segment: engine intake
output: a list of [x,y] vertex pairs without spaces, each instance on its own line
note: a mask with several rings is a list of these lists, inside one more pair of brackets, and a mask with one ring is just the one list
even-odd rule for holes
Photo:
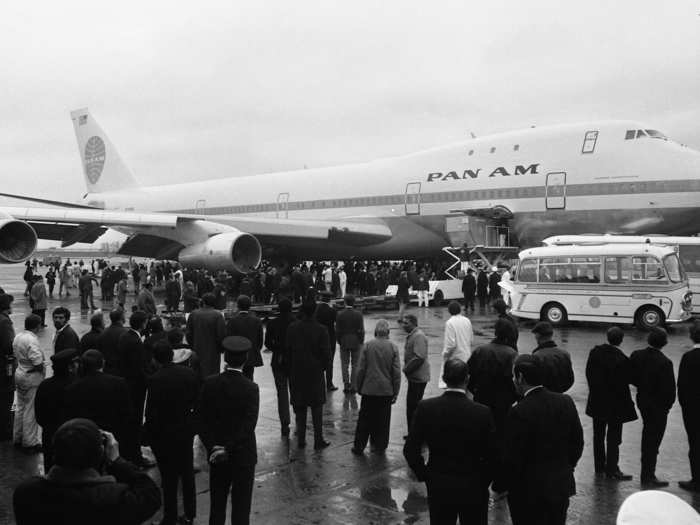
[[262,251],[260,243],[253,235],[243,232],[228,232],[215,235],[203,242],[186,247],[179,252],[178,258],[181,263],[187,266],[200,267],[212,270],[223,269],[240,273],[248,273],[257,268],[261,261]]
[[37,235],[34,229],[26,222],[11,219],[9,220],[0,220],[0,263],[4,263],[9,264],[22,262],[30,258],[37,246]]

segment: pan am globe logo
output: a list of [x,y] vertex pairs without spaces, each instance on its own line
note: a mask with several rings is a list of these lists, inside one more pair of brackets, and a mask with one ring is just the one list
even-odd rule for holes
[[105,162],[105,145],[102,139],[97,136],[92,136],[87,142],[85,148],[85,168],[88,179],[91,184],[95,184],[100,178]]

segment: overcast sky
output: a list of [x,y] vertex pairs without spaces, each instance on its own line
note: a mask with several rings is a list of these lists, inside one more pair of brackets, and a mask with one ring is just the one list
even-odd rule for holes
[[342,1],[161,2],[82,2],[66,1],[3,2],[0,12],[0,161],[3,190],[74,200],[85,191],[69,110],[88,106],[142,183],[154,184],[340,164],[406,153],[468,137],[530,126],[595,119],[626,118],[646,121],[678,141],[700,149],[700,2],[696,0],[658,0],[562,2],[546,1]]

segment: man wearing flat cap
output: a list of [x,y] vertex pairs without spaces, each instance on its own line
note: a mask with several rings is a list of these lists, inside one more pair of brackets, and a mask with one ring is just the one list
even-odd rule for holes
[[53,448],[52,443],[53,437],[58,428],[66,421],[66,389],[75,379],[78,367],[79,353],[77,349],[65,349],[51,356],[53,371],[53,376],[42,381],[37,390],[35,401],[35,414],[37,422],[42,428],[42,439],[44,466],[44,471],[48,472],[53,464]]
[[12,312],[12,303],[14,299],[12,295],[4,293],[0,295],[0,441],[12,440],[11,408],[14,397],[14,371],[15,365],[13,349],[13,342],[15,337],[15,333],[10,315]]
[[199,435],[207,450],[210,466],[210,525],[224,525],[226,517],[226,508],[229,491],[231,495],[231,524],[249,524],[249,519],[257,453],[255,431],[259,410],[259,389],[255,383],[243,375],[242,369],[252,345],[248,339],[238,336],[226,336],[222,342],[226,365],[224,371],[205,380],[198,405],[200,427]]
[[574,384],[574,374],[570,355],[566,350],[559,348],[553,340],[553,328],[551,324],[547,322],[538,322],[532,330],[537,342],[537,347],[532,351],[532,355],[537,358],[542,369],[542,377],[543,385],[549,390],[553,392],[562,393],[566,392]]

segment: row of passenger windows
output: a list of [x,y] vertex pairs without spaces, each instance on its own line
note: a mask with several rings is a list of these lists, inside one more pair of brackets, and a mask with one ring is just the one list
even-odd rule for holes
[[[539,259],[527,259],[521,262],[517,273],[519,282],[562,283],[599,283],[601,279],[601,257],[548,257]],[[662,265],[656,258],[648,256],[639,256],[635,257],[605,257],[603,269],[604,275],[604,282],[614,284],[631,282],[646,282],[663,283],[667,282],[666,275]]]
[[[515,144],[513,147],[513,151],[519,151],[520,147],[519,144]],[[489,153],[493,154],[494,153],[496,152],[496,147],[491,147],[489,151]],[[471,156],[474,154],[475,150],[471,149],[470,151],[469,149],[468,155]]]

